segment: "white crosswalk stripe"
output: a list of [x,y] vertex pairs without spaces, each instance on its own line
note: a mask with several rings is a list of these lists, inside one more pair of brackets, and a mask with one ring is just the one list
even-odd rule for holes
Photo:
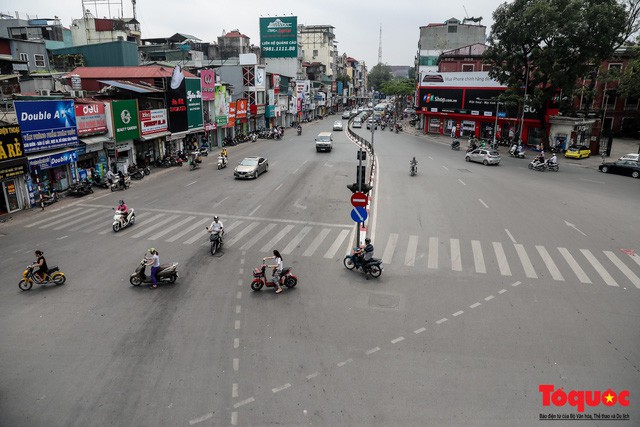
[[617,283],[613,278],[606,270],[602,265],[590,251],[586,249],[580,249],[580,250],[594,268],[603,279],[607,285],[611,286],[620,287]]
[[170,226],[165,228],[161,231],[148,238],[148,240],[156,240],[163,236],[180,227],[190,222],[197,217],[191,216],[187,217],[182,220],[177,222]]
[[324,255],[324,258],[328,258],[329,259],[334,258],[336,253],[342,244],[349,233],[349,230],[341,230],[340,234],[338,236],[335,240],[332,245],[327,251]]
[[410,235],[409,239],[404,265],[407,266],[414,266],[419,238],[417,235]]
[[25,225],[25,228],[30,228],[38,225],[43,224],[55,219],[74,213],[83,209],[84,208],[78,207],[74,208],[72,208],[62,213],[47,217],[47,218]]
[[169,217],[157,222],[146,228],[131,236],[133,238],[138,238],[153,231],[178,218],[179,218],[179,215],[173,215]]
[[634,255],[629,255],[635,263],[636,262],[640,267],[640,255],[636,254],[632,254]]
[[[88,220],[92,221],[98,217],[98,216],[102,217],[105,213],[101,211],[97,211],[90,214],[86,214],[80,218],[78,220],[84,223],[84,221],[88,221]],[[53,230],[61,230],[65,228],[70,227],[78,223],[75,221],[71,221],[67,223],[53,228]],[[102,220],[105,218],[101,218]]]
[[439,239],[436,237],[429,237],[428,264],[428,269],[438,269],[438,245]]
[[327,236],[330,232],[331,230],[327,228],[324,228],[316,237],[313,241],[308,247],[303,254],[303,256],[312,256]]
[[197,228],[202,228],[210,225],[211,218],[201,218],[190,226],[182,230],[165,241],[170,242],[174,242],[185,235],[191,232]]
[[259,250],[262,252],[271,252],[274,248],[277,243],[295,227],[292,225],[288,225],[283,229],[266,244]]
[[[100,217],[92,219],[86,222],[85,223],[84,218],[80,220],[72,222],[75,226],[67,231],[77,231],[81,230],[86,231],[89,227],[93,227],[100,222],[100,227],[110,220],[109,216],[105,221],[105,216],[100,216]],[[94,231],[98,229],[97,226]]]
[[396,247],[398,238],[398,234],[392,233],[390,235],[385,248],[382,259],[383,259],[383,263],[388,264],[392,262],[393,255]]
[[494,249],[495,254],[497,259],[501,275],[506,276],[512,276],[511,272],[504,250],[502,244],[499,242],[492,242]]
[[472,250],[473,252],[475,269],[476,273],[486,273],[486,268],[482,248],[480,241],[472,240]]
[[618,268],[631,282],[633,284],[638,288],[640,288],[640,278],[616,256],[613,252],[609,251],[604,251],[605,254]]
[[243,245],[241,246],[240,250],[244,251],[249,249],[255,244],[267,235],[276,225],[277,224],[272,223],[264,227],[260,232],[255,235],[248,241]]
[[564,258],[570,267],[576,275],[576,276],[581,283],[590,284],[592,283],[584,271],[577,262],[567,249],[563,247],[559,247],[558,250]]
[[527,253],[522,244],[513,244],[519,257],[522,265],[525,271],[526,277],[531,278],[538,278],[530,259]]
[[70,221],[74,218],[80,217],[84,216],[87,212],[93,212],[94,209],[88,209],[70,214],[68,214],[59,219],[47,223],[39,227],[41,229],[46,229],[58,224]]
[[460,251],[460,244],[459,239],[450,239],[451,261],[451,269],[454,271],[462,271],[462,263]]
[[311,231],[312,227],[306,226],[294,237],[294,238],[284,249],[282,253],[285,254],[291,254],[296,247],[297,247],[307,234]]
[[550,273],[553,279],[557,281],[564,281],[564,277],[563,277],[555,263],[548,252],[544,246],[537,245],[536,248],[546,266]]

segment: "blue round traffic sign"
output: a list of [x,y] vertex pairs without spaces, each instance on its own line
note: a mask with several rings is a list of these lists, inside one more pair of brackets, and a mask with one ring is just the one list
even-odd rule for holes
[[363,207],[355,207],[351,212],[351,217],[354,221],[355,222],[360,223],[366,221],[368,214],[365,208]]

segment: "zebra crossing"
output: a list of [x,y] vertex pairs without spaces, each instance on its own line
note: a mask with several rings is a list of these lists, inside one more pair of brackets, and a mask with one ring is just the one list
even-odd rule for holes
[[[612,287],[624,287],[631,285],[640,290],[640,256],[632,250],[617,251],[559,247],[549,248],[542,245],[527,245],[519,243],[485,242],[437,236],[402,235],[397,232],[377,237],[375,244],[386,266],[433,271],[450,271],[458,273],[493,274],[504,276],[522,276],[532,279],[550,278],[557,282],[577,281],[586,285],[601,284]],[[321,224],[248,217],[232,218],[225,220],[225,247],[243,251],[256,250],[267,254],[277,247],[285,255],[293,254],[299,247],[298,255],[304,257],[341,258],[350,251],[354,238],[353,226],[337,224]],[[213,218],[195,213],[190,215],[173,211],[144,212],[135,225],[119,232],[116,236],[157,242],[208,245],[206,228]],[[24,227],[66,232],[73,231],[103,235],[112,233],[111,222],[104,219],[105,210],[97,207],[76,207],[29,224]]]

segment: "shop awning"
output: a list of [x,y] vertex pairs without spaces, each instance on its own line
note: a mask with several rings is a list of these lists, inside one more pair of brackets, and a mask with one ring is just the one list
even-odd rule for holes
[[49,151],[40,152],[31,154],[32,155],[27,155],[27,159],[31,162],[32,160],[36,160],[41,158],[53,156],[64,153],[77,150],[76,149],[76,147],[66,147],[61,149]]
[[153,140],[157,138],[169,136],[171,135],[171,132],[158,132],[160,133],[156,133],[147,135],[140,135],[139,139],[138,137],[137,139],[141,141],[148,141]]
[[164,90],[150,86],[135,83],[127,81],[107,80],[98,80],[98,82],[104,84],[122,89],[127,90],[138,93],[163,93]]
[[176,140],[181,139],[187,136],[190,132],[191,131],[181,131],[183,132],[170,133],[169,137],[168,135],[168,140]]
[[104,143],[112,140],[107,135],[100,135],[98,136],[84,137],[80,137],[79,140],[86,145],[85,153],[95,152],[103,149]]

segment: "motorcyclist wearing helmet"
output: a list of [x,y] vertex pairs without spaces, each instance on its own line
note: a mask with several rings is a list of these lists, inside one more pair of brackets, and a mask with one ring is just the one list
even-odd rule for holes
[[371,240],[368,236],[365,240],[365,245],[361,246],[356,252],[358,263],[357,267],[361,267],[364,269],[365,265],[373,258],[374,248],[375,247],[371,244]]
[[159,255],[155,248],[148,248],[148,252],[151,256],[151,258],[145,258],[145,266],[151,266],[151,270],[150,277],[152,281],[152,288],[157,288],[157,280],[156,276],[160,266]]
[[223,224],[219,219],[217,215],[213,217],[213,221],[209,227],[207,227],[207,231],[210,233],[219,233],[220,243],[222,243],[224,234]]
[[128,207],[124,201],[125,200],[119,200],[118,207],[116,210],[123,213],[124,217],[127,218],[129,211]]

